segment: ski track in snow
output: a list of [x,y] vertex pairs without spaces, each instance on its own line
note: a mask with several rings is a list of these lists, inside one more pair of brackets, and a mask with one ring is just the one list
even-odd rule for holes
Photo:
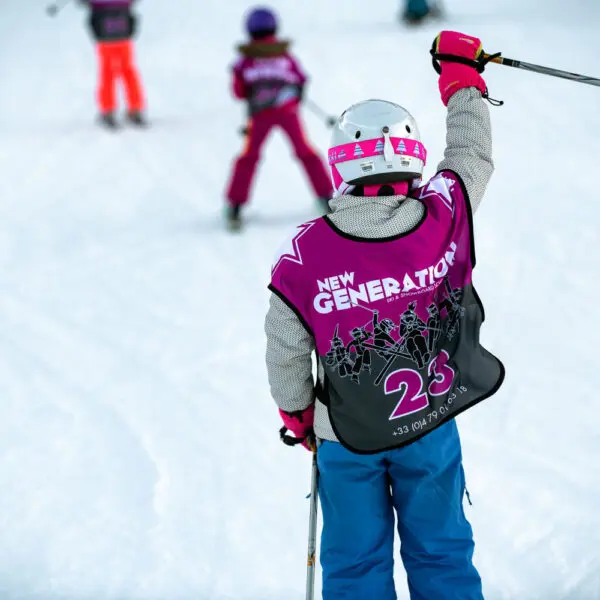
[[[237,132],[244,113],[228,98],[228,68],[247,2],[172,2],[141,3],[143,18],[137,52],[150,103],[150,131],[101,132],[93,122],[94,53],[83,26],[84,13],[70,6],[53,21],[44,15],[42,3],[7,2],[0,9],[0,134],[0,398],[0,599],[5,600],[274,600],[303,598],[310,466],[307,453],[284,449],[277,438],[278,416],[269,394],[263,359],[263,323],[271,258],[292,227],[315,215],[308,187],[284,140],[277,133],[265,152],[244,234],[232,237],[222,230],[222,196],[231,160],[241,145]],[[487,307],[482,339],[505,361],[508,377],[499,394],[459,418],[472,506],[465,507],[476,536],[476,562],[483,576],[487,600],[600,600],[600,435],[596,427],[600,381],[594,350],[600,319],[595,308],[600,289],[596,275],[598,242],[597,163],[600,148],[597,88],[490,65],[485,73],[491,96],[507,102],[492,110],[496,172],[475,222],[479,258],[474,280]],[[600,8],[587,1],[531,0],[525,9],[518,0],[448,1],[446,22],[408,31],[395,24],[395,3],[366,6],[358,2],[277,0],[284,30],[311,76],[310,97],[333,113],[369,96],[402,102],[415,114],[435,169],[444,145],[444,116],[427,50],[440,27],[462,30],[481,37],[487,51],[502,50],[508,57],[598,76],[593,48],[600,25]],[[305,114],[311,141],[325,154],[329,134],[312,114]],[[408,598],[401,566],[397,560],[399,599]]]

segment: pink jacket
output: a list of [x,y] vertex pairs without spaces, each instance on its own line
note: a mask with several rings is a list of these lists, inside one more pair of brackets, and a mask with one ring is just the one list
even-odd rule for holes
[[[287,52],[275,56],[264,58],[241,56],[235,63],[233,67],[232,92],[237,99],[253,102],[258,94],[265,93],[267,89],[271,90],[296,88],[296,94],[270,108],[288,106],[293,103],[298,103],[302,88],[306,82],[307,78],[297,59],[292,56]],[[260,44],[280,42],[274,35],[270,37],[260,40]]]

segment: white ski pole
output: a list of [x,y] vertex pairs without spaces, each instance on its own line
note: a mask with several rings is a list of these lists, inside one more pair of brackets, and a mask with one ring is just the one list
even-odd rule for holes
[[336,117],[329,115],[318,105],[309,98],[306,98],[304,103],[307,107],[314,115],[323,120],[327,127],[333,127],[337,121]]
[[499,54],[493,55],[483,54],[485,60],[489,59],[489,62],[537,73],[565,79],[594,86],[600,86],[600,78],[591,76],[574,73],[522,61],[503,57]]
[[309,518],[308,552],[307,559],[306,600],[314,600],[314,587],[316,567],[317,526],[318,506],[318,477],[317,454],[315,450],[312,459],[311,484]]

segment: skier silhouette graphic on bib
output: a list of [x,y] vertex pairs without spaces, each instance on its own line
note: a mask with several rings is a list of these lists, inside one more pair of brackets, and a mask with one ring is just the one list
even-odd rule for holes
[[336,326],[333,337],[331,341],[331,348],[326,354],[326,363],[333,368],[338,370],[340,377],[347,377],[352,373],[353,365],[348,351],[344,344],[343,340],[339,336],[339,326]]
[[390,333],[396,329],[396,326],[392,320],[388,318],[379,321],[379,312],[375,311],[373,314],[373,344],[376,348],[377,354],[387,360],[394,355],[387,350],[394,350],[398,342],[391,337]]
[[419,317],[416,312],[416,302],[409,303],[406,311],[401,315],[399,328],[400,334],[404,341],[406,349],[419,368],[422,369],[428,362],[430,358],[430,353],[427,347],[426,339],[423,334],[427,329],[426,325]]
[[353,348],[354,349],[355,357],[351,379],[358,384],[360,373],[364,370],[371,372],[371,358],[370,351],[364,344],[373,336],[363,327],[357,327],[352,330],[351,333],[353,339],[346,347],[346,351],[350,354]]
[[429,315],[427,322],[427,348],[429,353],[433,355],[438,341],[442,334],[442,324],[439,310],[436,304],[432,303],[427,308]]
[[450,341],[458,332],[459,322],[465,311],[465,309],[461,305],[463,293],[461,289],[459,288],[452,289],[450,284],[448,278],[444,278],[444,285],[447,296],[440,302],[440,311],[445,309],[447,314],[447,319],[445,325],[445,330],[446,336]]

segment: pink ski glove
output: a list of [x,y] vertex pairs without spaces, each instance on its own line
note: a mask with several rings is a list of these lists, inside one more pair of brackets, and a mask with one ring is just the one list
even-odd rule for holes
[[434,67],[439,74],[439,87],[443,103],[446,107],[450,98],[458,90],[468,87],[477,87],[484,97],[487,95],[487,87],[481,75],[488,60],[483,59],[483,51],[481,41],[477,38],[457,32],[449,31],[442,31],[434,40],[431,51]]
[[[287,412],[280,409],[279,412],[284,424],[280,431],[280,439],[287,445],[294,446],[300,444],[308,450],[312,452],[316,451],[316,442],[313,428],[314,418],[314,402],[305,409],[301,411]],[[287,434],[288,431],[293,433],[293,437]]]

